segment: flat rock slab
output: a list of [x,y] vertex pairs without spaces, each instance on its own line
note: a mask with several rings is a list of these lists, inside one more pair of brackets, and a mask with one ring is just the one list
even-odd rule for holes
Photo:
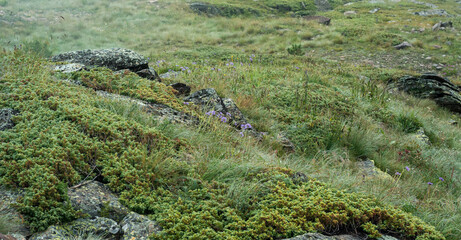
[[58,62],[79,63],[84,65],[88,67],[106,67],[114,71],[124,69],[129,69],[134,72],[137,72],[143,69],[149,69],[148,62],[145,57],[131,50],[120,48],[114,48],[110,49],[90,50],[91,49],[63,53],[52,57],[51,61]]
[[414,13],[415,15],[424,16],[447,16],[449,15],[447,11],[443,9],[432,9],[430,10],[426,10]]

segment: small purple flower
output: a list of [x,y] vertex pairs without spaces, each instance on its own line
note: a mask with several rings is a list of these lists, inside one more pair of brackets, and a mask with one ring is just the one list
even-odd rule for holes
[[225,122],[227,122],[227,118],[225,117],[221,117],[221,122],[227,123]]
[[399,172],[397,172],[394,174],[400,176],[402,174]]
[[215,70],[214,66],[213,68],[212,66],[211,70]]
[[244,133],[243,132],[239,132],[239,134],[242,136],[240,137],[244,137]]
[[252,56],[251,58],[250,56],[250,62],[254,61],[253,60]]
[[245,123],[245,129],[250,128],[252,128],[251,124],[247,123],[246,125]]
[[229,63],[226,63],[226,66],[229,66]]
[[227,112],[226,115],[230,117],[231,117],[231,113]]
[[410,171],[410,168],[407,166],[404,168],[408,171]]
[[296,66],[297,67],[295,67],[298,71],[300,68]]
[[439,177],[440,182],[441,181],[443,181],[445,180],[441,177]]
[[229,65],[232,66],[235,64],[232,62],[230,62]]
[[196,62],[192,62],[193,66],[194,65],[198,64]]
[[182,104],[189,105],[189,102],[185,102]]
[[244,63],[240,62],[240,65],[243,66],[243,64]]
[[220,71],[222,70],[218,68],[218,71]]
[[215,115],[215,111],[213,110],[208,112],[207,111],[206,115],[210,115],[214,116]]
[[426,183],[429,185],[433,185],[433,183],[431,182]]

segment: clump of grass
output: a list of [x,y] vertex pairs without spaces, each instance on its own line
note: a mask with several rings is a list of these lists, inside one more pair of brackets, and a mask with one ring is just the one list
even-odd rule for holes
[[400,114],[396,117],[395,121],[397,128],[405,133],[414,133],[424,126],[423,125],[419,119],[415,114],[414,112],[409,112],[411,113],[404,113]]

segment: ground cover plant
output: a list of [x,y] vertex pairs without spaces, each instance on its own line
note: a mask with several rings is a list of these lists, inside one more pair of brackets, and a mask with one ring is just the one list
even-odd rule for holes
[[[264,239],[290,237],[309,231],[318,231],[331,234],[359,230],[374,238],[378,231],[410,239],[456,239],[461,233],[460,186],[461,132],[458,125],[451,125],[450,121],[460,122],[460,117],[426,100],[417,99],[401,93],[391,93],[385,88],[388,81],[405,75],[434,71],[456,83],[460,83],[459,7],[455,1],[435,1],[436,6],[447,10],[451,16],[422,17],[411,13],[431,9],[425,5],[409,1],[373,3],[365,1],[348,4],[331,1],[332,11],[318,12],[311,1],[304,1],[310,13],[332,17],[331,27],[303,19],[299,1],[283,1],[288,7],[274,5],[279,1],[208,1],[227,9],[225,16],[209,16],[191,11],[185,1],[78,1],[35,1],[24,2],[10,1],[0,4],[1,44],[6,50],[0,54],[0,107],[20,110],[21,114],[14,118],[15,128],[0,133],[0,174],[2,185],[26,189],[27,193],[16,206],[25,215],[35,231],[40,231],[53,224],[68,222],[80,216],[66,201],[66,188],[89,176],[104,182],[120,195],[125,205],[158,221],[166,233],[155,237],[162,239],[234,237],[244,239]],[[179,71],[178,77],[162,79],[164,83],[185,82],[195,90],[212,87],[222,96],[233,98],[254,127],[266,135],[261,142],[214,120],[174,96],[172,90],[161,83],[153,83],[131,74],[114,74],[108,69],[97,69],[72,76],[51,74],[45,57],[64,51],[115,46],[131,48],[149,57],[151,65],[160,73]],[[168,105],[199,117],[204,124],[199,128],[157,122],[134,106],[99,98],[93,90],[101,90]],[[383,177],[366,177],[355,163],[366,159],[372,159],[376,167],[386,173]],[[287,151],[275,140],[281,132],[295,144],[295,152]],[[431,27],[439,21],[452,21],[454,28],[432,32]],[[422,127],[431,144],[423,144],[415,135]],[[395,50],[393,46],[406,40],[414,45],[411,49]],[[304,212],[298,209],[310,209],[322,198],[326,207]],[[71,85],[61,79],[80,79],[85,87]],[[299,181],[292,177],[298,172],[306,174],[309,180]],[[342,13],[352,10],[358,13],[348,18]],[[368,11],[381,8],[375,15]]]

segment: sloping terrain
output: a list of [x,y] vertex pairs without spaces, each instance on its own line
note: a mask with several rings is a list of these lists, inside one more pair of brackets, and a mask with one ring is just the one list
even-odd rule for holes
[[[284,239],[312,231],[333,235],[359,232],[373,238],[385,234],[402,239],[459,239],[461,219],[461,135],[459,114],[442,107],[430,99],[420,99],[394,89],[389,83],[418,78],[422,73],[431,72],[446,78],[454,99],[459,99],[461,48],[461,4],[454,1],[361,1],[357,2],[327,1],[220,1],[187,2],[183,1],[43,1],[36,0],[26,2],[0,1],[1,44],[5,49],[0,55],[0,107],[6,123],[0,132],[0,182],[11,191],[24,190],[14,207],[34,232],[45,231],[49,226],[71,222],[85,215],[69,204],[67,189],[91,179],[104,183],[120,197],[120,202],[131,210],[158,222],[163,230],[153,235],[157,239]],[[120,72],[99,68],[72,73],[57,73],[48,57],[65,51],[125,47],[143,54],[162,78],[161,82],[148,80],[128,71]],[[192,87],[192,92],[213,87],[220,97],[233,99],[250,126],[233,126],[224,115],[218,118],[166,85],[180,82]],[[190,117],[193,121],[183,124],[162,120],[139,108],[139,100],[145,104],[157,104]],[[331,19],[330,25],[321,24],[305,16],[323,16]],[[0,219],[0,233],[8,233],[13,227],[1,227],[9,221]],[[412,46],[399,51],[393,46],[406,41]],[[134,101],[120,101],[106,94],[129,97]]]

